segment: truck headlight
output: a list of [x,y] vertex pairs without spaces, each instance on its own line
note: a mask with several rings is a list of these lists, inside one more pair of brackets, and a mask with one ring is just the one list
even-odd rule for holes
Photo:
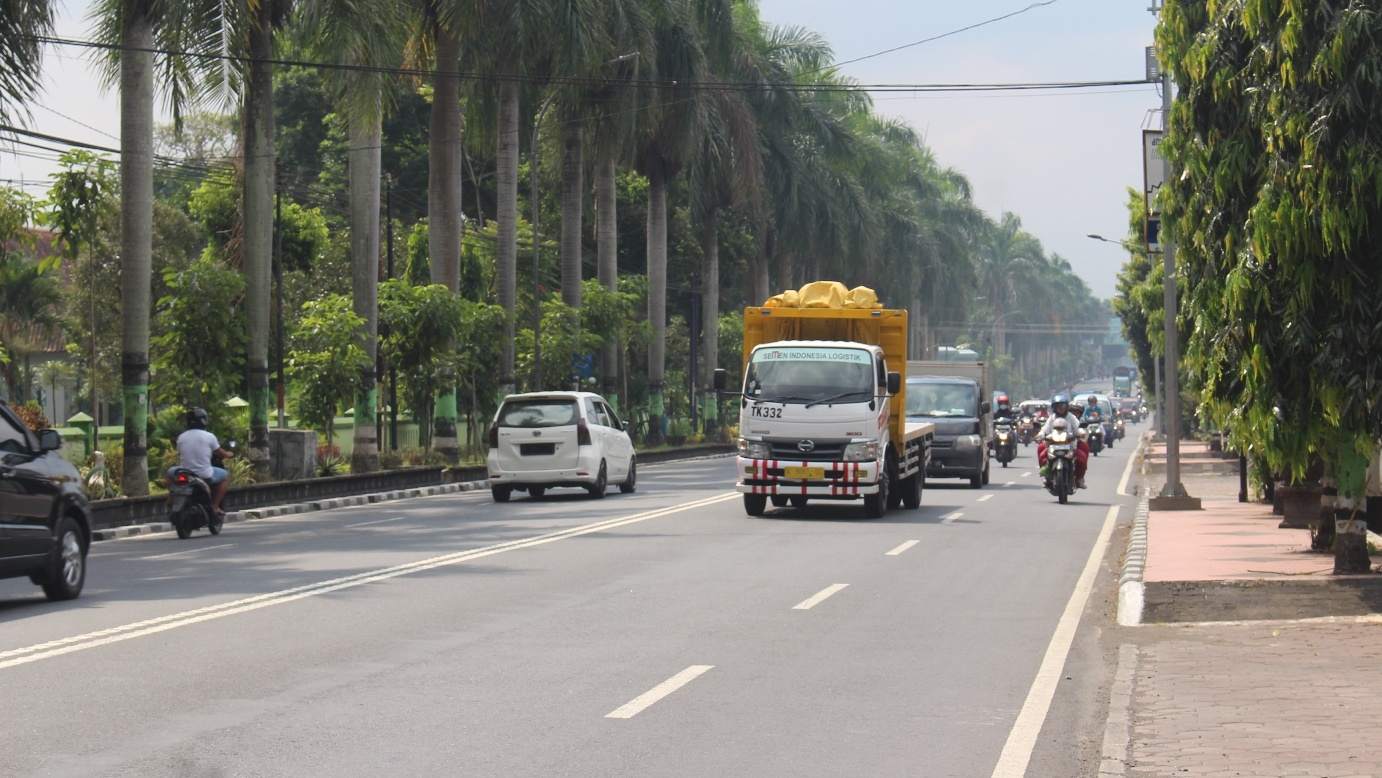
[[979,435],[963,435],[957,437],[955,442],[956,448],[976,448],[983,444]]
[[761,441],[756,441],[738,438],[738,447],[739,455],[746,458],[755,459],[769,459],[771,455],[770,447],[768,443]]
[[867,461],[877,461],[879,457],[879,449],[877,441],[870,440],[850,443],[846,446],[843,456],[843,460],[852,462]]

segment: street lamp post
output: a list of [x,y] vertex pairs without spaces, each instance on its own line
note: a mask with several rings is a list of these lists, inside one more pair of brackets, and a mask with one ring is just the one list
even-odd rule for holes
[[[1156,413],[1155,420],[1153,427],[1165,434],[1165,420],[1166,416],[1163,402],[1164,394],[1161,377],[1161,362],[1153,358],[1154,388],[1154,405]],[[1099,241],[1118,245],[1131,252],[1146,248],[1126,241],[1116,241],[1097,234],[1090,233],[1086,237]]]

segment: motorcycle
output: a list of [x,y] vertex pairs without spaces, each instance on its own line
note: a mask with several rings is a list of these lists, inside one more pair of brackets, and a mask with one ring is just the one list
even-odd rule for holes
[[1125,438],[1126,432],[1126,426],[1125,421],[1121,418],[1116,420],[1114,427],[1115,432],[1114,435],[1115,439],[1121,440]]
[[[190,470],[179,467],[173,470],[170,490],[171,506],[169,520],[180,539],[188,539],[195,530],[206,528],[212,536],[220,535],[224,519],[213,510],[210,484]],[[235,441],[227,441],[227,449],[233,451],[236,445]],[[223,466],[219,457],[213,457],[213,466]]]
[[1004,469],[1016,457],[1016,441],[1012,423],[1010,419],[1002,418],[995,423],[994,454]]
[[1050,432],[1046,439],[1047,465],[1049,469],[1048,491],[1056,497],[1060,504],[1066,504],[1070,495],[1075,493],[1075,457],[1077,444],[1075,437],[1062,424]]
[[1032,443],[1035,432],[1033,416],[1025,415],[1020,418],[1017,429],[1018,439],[1024,447],[1028,446]]
[[1103,449],[1105,445],[1103,424],[1095,420],[1089,420],[1081,423],[1081,428],[1086,429],[1088,446],[1092,455],[1097,456]]

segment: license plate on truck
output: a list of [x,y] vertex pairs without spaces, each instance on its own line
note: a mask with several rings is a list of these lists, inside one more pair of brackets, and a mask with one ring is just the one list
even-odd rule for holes
[[823,480],[825,476],[825,472],[824,468],[812,467],[793,467],[789,466],[784,468],[784,477],[788,479],[797,480]]

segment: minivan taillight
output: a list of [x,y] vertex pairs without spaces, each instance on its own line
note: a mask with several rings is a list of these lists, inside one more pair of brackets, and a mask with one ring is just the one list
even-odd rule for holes
[[591,445],[592,441],[589,429],[585,421],[580,421],[577,427],[578,445],[584,446]]
[[496,449],[499,447],[498,436],[499,432],[497,423],[490,426],[488,433],[488,446],[492,449]]

